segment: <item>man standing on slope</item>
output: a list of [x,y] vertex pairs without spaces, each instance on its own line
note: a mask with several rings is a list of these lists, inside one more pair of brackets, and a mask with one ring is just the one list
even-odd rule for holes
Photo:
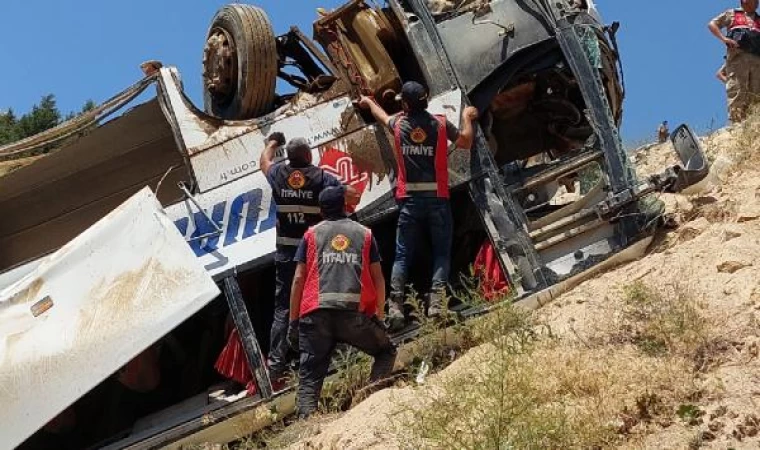
[[[388,315],[391,329],[395,331],[403,327],[405,323],[404,310],[405,288],[409,266],[414,255],[415,243],[426,234],[432,239],[433,277],[427,315],[434,317],[440,315],[443,307],[442,303],[449,274],[453,227],[453,221],[449,201],[448,164],[448,141],[454,142],[458,148],[470,150],[474,135],[472,122],[477,119],[478,113],[474,107],[465,108],[462,114],[462,133],[443,116],[436,116],[427,112],[428,96],[424,87],[416,82],[407,82],[402,86],[401,99],[404,112],[392,118],[373,100],[368,97],[361,97],[360,106],[370,110],[374,117],[393,131],[395,139],[395,154],[397,162],[397,172],[395,192],[400,212],[397,228],[396,254],[391,277],[391,296]],[[428,227],[423,231],[422,225]]]
[[[722,42],[727,46],[726,72],[728,78],[726,86],[728,100],[729,118],[734,123],[744,120],[751,105],[759,100],[760,92],[760,20],[757,13],[758,0],[741,0],[741,9],[728,10],[712,20],[708,26],[711,32]],[[724,36],[720,29],[726,29],[728,33]]]
[[319,196],[320,211],[325,220],[307,231],[294,258],[298,264],[293,282],[290,307],[291,324],[288,330],[288,340],[291,346],[300,348],[299,386],[297,394],[297,410],[299,418],[306,418],[316,410],[323,385],[336,344],[345,342],[374,357],[370,381],[378,381],[390,374],[395,363],[396,351],[381,321],[384,315],[385,281],[382,272],[377,244],[370,230],[348,218],[345,211],[345,187],[328,187]]
[[[302,138],[292,139],[286,146],[287,160],[274,163],[276,150],[285,144],[285,135],[276,131],[267,140],[266,147],[260,158],[260,167],[272,188],[274,200],[277,206],[276,245],[275,267],[276,271],[275,309],[270,338],[270,349],[268,361],[269,373],[274,389],[278,390],[283,387],[288,358],[287,332],[291,287],[296,267],[296,263],[293,258],[304,234],[309,227],[319,223],[321,219],[318,199],[321,192],[330,186],[341,186],[340,181],[320,168],[312,164],[312,154],[308,142]],[[354,206],[358,201],[358,193],[352,188],[348,188],[349,198]]]
[[666,142],[670,134],[668,123],[668,121],[663,121],[658,128],[657,132],[658,138],[658,143],[662,143],[661,144]]

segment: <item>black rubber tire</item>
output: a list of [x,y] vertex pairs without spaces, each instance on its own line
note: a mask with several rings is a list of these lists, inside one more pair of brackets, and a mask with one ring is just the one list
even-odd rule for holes
[[207,37],[216,29],[223,29],[231,36],[236,48],[237,60],[237,81],[234,92],[223,102],[216,102],[204,84],[204,109],[209,114],[226,120],[238,120],[254,118],[270,112],[275,100],[276,83],[279,66],[276,40],[272,26],[266,14],[262,9],[246,4],[229,4],[220,9],[213,18]]

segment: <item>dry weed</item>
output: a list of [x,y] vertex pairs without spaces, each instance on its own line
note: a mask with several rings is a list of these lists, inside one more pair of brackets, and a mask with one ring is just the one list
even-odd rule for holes
[[757,104],[750,109],[747,119],[740,123],[735,125],[732,133],[734,138],[731,146],[727,149],[727,153],[735,163],[734,167],[739,170],[748,164],[753,166],[760,162],[760,104]]
[[695,391],[688,362],[642,356],[634,347],[620,348],[613,352],[608,349],[569,346],[558,340],[544,340],[533,344],[516,354],[496,343],[478,348],[468,361],[465,369],[437,380],[436,386],[426,390],[424,408],[403,415],[406,422],[399,427],[407,438],[408,448],[579,448],[610,447],[620,442],[639,424],[646,424],[671,412]]
[[338,351],[332,362],[337,369],[337,378],[325,382],[320,401],[320,411],[327,414],[343,411],[351,405],[354,397],[367,383],[371,369],[372,357],[352,348]]
[[[407,375],[411,375],[417,372],[423,364],[435,370],[441,368],[451,362],[451,352],[458,353],[469,340],[465,335],[469,335],[468,326],[463,323],[458,316],[445,308],[440,317],[431,318],[426,315],[424,303],[412,289],[405,302],[413,309],[411,315],[418,324],[418,329],[414,344],[407,347],[407,357],[412,361],[409,365]],[[448,305],[448,298],[442,303]]]
[[605,448],[615,446],[660,425],[667,425],[691,408],[701,393],[696,370],[716,341],[712,326],[701,313],[701,306],[687,290],[676,286],[653,289],[639,282],[622,289],[623,305],[616,319],[608,323],[604,335],[573,343],[541,331],[532,318],[505,308],[481,323],[482,329],[474,334],[488,343],[470,352],[462,369],[438,378],[435,384],[424,389],[417,407],[407,405],[403,423],[397,424],[398,431],[407,438],[408,448]]
[[653,288],[640,281],[623,287],[622,307],[615,320],[611,321],[606,333],[612,343],[633,344],[645,354],[651,356],[676,356],[695,360],[700,350],[714,341],[714,331],[709,321],[702,312],[703,306],[687,287],[676,284],[668,284]]

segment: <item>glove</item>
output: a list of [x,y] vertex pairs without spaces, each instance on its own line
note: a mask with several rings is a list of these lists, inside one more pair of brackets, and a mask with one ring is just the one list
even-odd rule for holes
[[279,145],[277,146],[282,146],[286,144],[286,140],[285,135],[281,132],[274,132],[266,139],[266,143],[271,142],[269,141],[274,141]]
[[289,347],[293,350],[297,352],[299,351],[299,320],[294,320],[290,322],[287,332],[286,339]]

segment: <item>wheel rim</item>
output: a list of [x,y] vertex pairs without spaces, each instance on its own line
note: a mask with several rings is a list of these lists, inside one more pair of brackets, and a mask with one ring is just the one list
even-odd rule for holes
[[237,55],[235,43],[231,35],[225,30],[221,28],[213,28],[210,32],[204,47],[203,68],[204,87],[209,93],[215,104],[228,104],[236,93],[238,81]]

